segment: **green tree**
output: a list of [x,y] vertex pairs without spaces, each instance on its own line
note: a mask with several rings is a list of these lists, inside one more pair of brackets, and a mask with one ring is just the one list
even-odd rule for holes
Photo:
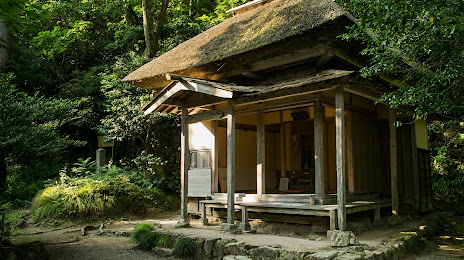
[[416,116],[421,117],[432,114],[438,115],[450,118],[464,118],[464,39],[464,1],[456,0],[433,0],[429,1],[409,0],[398,1],[392,0],[340,0],[338,1],[358,18],[357,23],[351,27],[351,32],[344,38],[360,40],[365,43],[366,47],[361,54],[369,56],[370,64],[361,70],[362,74],[367,77],[386,75],[402,80],[397,90],[387,94],[382,98],[394,106],[405,105],[414,108]]
[[0,78],[0,165],[0,192],[5,190],[8,173],[7,161],[22,165],[26,167],[31,167],[44,162],[51,164],[60,162],[62,152],[70,146],[83,144],[77,141],[72,140],[67,136],[60,133],[59,128],[79,117],[79,112],[76,108],[78,103],[62,99],[48,99],[38,94],[30,95],[19,91],[12,83],[14,75],[1,73]]

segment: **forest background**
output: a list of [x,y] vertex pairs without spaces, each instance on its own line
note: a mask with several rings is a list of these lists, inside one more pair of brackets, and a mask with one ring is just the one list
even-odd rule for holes
[[[122,209],[135,213],[146,212],[147,208],[177,209],[179,186],[179,120],[176,116],[153,113],[144,117],[139,108],[155,93],[125,84],[120,80],[130,72],[188,39],[230,17],[224,11],[246,0],[22,0],[3,0],[0,10],[0,16],[9,32],[9,38],[1,43],[9,52],[9,59],[0,72],[0,188],[2,208],[21,207],[32,207],[36,220],[59,219],[114,215]],[[357,24],[349,28],[343,38],[362,42],[366,47],[362,54],[369,56],[370,62],[361,71],[363,76],[372,78],[384,73],[404,80],[400,89],[384,95],[383,99],[394,106],[405,105],[412,109],[415,118],[426,118],[428,122],[432,161],[433,187],[436,201],[464,202],[464,30],[464,3],[458,0],[406,1],[341,0],[337,2],[359,19]],[[116,141],[113,152],[107,152],[111,163],[96,174],[94,159],[99,135]]]

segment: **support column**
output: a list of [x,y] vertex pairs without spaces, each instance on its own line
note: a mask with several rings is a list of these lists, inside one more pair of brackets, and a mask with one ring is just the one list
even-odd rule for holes
[[397,165],[397,149],[396,128],[395,124],[396,118],[396,113],[395,109],[390,108],[389,113],[389,119],[390,141],[390,155],[391,177],[391,186],[392,208],[392,213],[395,217],[399,214],[398,209],[399,209],[398,200]]
[[182,111],[181,118],[181,217],[176,226],[179,227],[184,227],[189,225],[188,212],[187,213],[188,196],[187,198],[188,192],[188,180],[189,158],[189,139],[188,126],[187,122],[188,112],[187,108],[182,107]]
[[217,139],[218,129],[218,121],[214,119],[211,123],[212,138],[211,157],[212,182],[212,192],[213,194],[218,192],[219,190],[218,184],[219,180],[219,176],[218,157],[218,143]]
[[236,234],[240,234],[242,231],[234,224],[235,214],[235,107],[229,101],[228,108],[228,113],[226,117],[227,123],[227,223],[221,224],[221,231]]
[[235,206],[235,108],[229,102],[229,113],[226,117],[227,121],[227,224],[234,224]]
[[257,116],[257,195],[260,199],[264,193],[265,195],[265,133],[264,114],[262,111],[258,111]]
[[337,180],[337,202],[338,224],[340,231],[346,231],[346,206],[345,163],[345,148],[344,105],[344,94],[343,87],[337,85],[336,90],[335,104],[336,112],[336,116],[335,120],[336,126],[336,158]]
[[279,112],[280,116],[280,161],[281,177],[285,177],[286,173],[286,168],[285,164],[286,160],[285,155],[285,129],[283,121],[283,112],[281,111]]
[[326,196],[325,192],[324,171],[324,135],[323,131],[324,123],[324,109],[322,105],[320,100],[316,100],[314,104],[314,149],[315,171],[315,189],[316,197],[322,205],[323,200]]

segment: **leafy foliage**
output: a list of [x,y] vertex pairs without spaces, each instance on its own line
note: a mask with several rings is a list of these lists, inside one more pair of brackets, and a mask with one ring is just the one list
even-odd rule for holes
[[68,177],[65,172],[61,173],[61,182],[46,188],[35,197],[32,206],[34,218],[41,221],[49,219],[72,219],[93,217],[112,216],[124,213],[144,213],[149,207],[160,206],[164,205],[165,194],[159,190],[152,186],[137,185],[130,177],[133,174],[113,166],[98,173],[94,173],[77,177]]
[[156,245],[160,235],[152,230],[155,230],[151,224],[142,223],[135,226],[135,227],[131,234],[131,239],[135,242],[143,249],[147,250],[152,249]]
[[464,122],[454,121],[443,122],[435,121],[429,126],[430,132],[431,145],[433,148],[432,153],[433,159],[432,163],[433,183],[433,187],[436,198],[443,201],[456,202],[464,202]]
[[184,237],[180,237],[176,242],[173,249],[173,253],[175,256],[182,257],[186,257],[193,256],[195,253],[197,249],[197,244],[192,239]]
[[383,96],[383,100],[387,101],[394,106],[403,105],[415,108],[415,114],[419,117],[432,114],[437,114],[458,119],[464,117],[464,86],[463,82],[464,76],[464,17],[462,11],[464,7],[464,1],[444,0],[421,1],[417,0],[396,1],[392,0],[383,1],[361,0],[345,1],[337,1],[350,10],[358,19],[357,24],[351,27],[351,32],[345,35],[345,39],[355,39],[363,41],[367,46],[361,53],[370,56],[370,65],[361,70],[365,77],[389,75],[395,79],[402,78],[403,82],[398,84],[403,87]]

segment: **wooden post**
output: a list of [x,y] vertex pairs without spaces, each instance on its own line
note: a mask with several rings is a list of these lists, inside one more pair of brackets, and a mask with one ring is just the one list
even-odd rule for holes
[[258,111],[257,116],[257,194],[258,198],[262,198],[262,194],[265,194],[265,133],[264,114],[262,111]]
[[227,224],[234,224],[235,206],[235,109],[233,105],[229,102],[228,107],[229,105],[229,112],[226,117],[227,121]]
[[354,165],[353,143],[352,134],[352,112],[347,110],[346,115],[346,164],[347,170],[348,192],[351,194],[355,193],[355,186]]
[[218,153],[218,141],[217,137],[218,133],[218,121],[214,120],[211,123],[212,140],[211,155],[211,160],[212,180],[212,192],[213,194],[218,192],[219,190],[218,184],[219,180]]
[[283,121],[283,113],[282,111],[278,112],[280,113],[280,163],[281,173],[281,177],[285,177],[285,168],[286,170],[285,163],[286,160],[285,155],[285,129]]
[[389,119],[390,141],[390,155],[391,177],[391,187],[392,209],[392,215],[399,215],[398,208],[399,210],[398,199],[397,166],[397,149],[396,128],[395,124],[396,118],[396,114],[395,109],[389,108]]
[[343,87],[337,85],[336,90],[335,102],[336,114],[335,122],[336,124],[336,158],[337,180],[337,204],[338,222],[339,230],[344,231],[346,230],[346,198],[345,171],[345,144],[344,109],[344,94]]
[[315,171],[315,191],[317,199],[320,201],[326,197],[325,191],[324,172],[324,129],[323,131],[324,124],[323,120],[325,112],[320,100],[316,100],[314,104],[314,149]]
[[187,199],[188,191],[188,180],[189,158],[189,139],[188,126],[187,122],[188,112],[187,108],[183,107],[181,117],[181,218],[178,225],[182,226],[184,225],[188,225],[188,214],[187,210],[188,198]]
[[419,210],[420,208],[420,191],[419,172],[418,157],[417,153],[416,134],[416,129],[415,127],[416,123],[414,122],[411,126],[411,137],[412,163],[413,178],[414,192],[414,210]]
[[330,222],[330,230],[336,230],[337,226],[337,215],[336,217],[337,211],[335,210],[330,210],[329,214]]

